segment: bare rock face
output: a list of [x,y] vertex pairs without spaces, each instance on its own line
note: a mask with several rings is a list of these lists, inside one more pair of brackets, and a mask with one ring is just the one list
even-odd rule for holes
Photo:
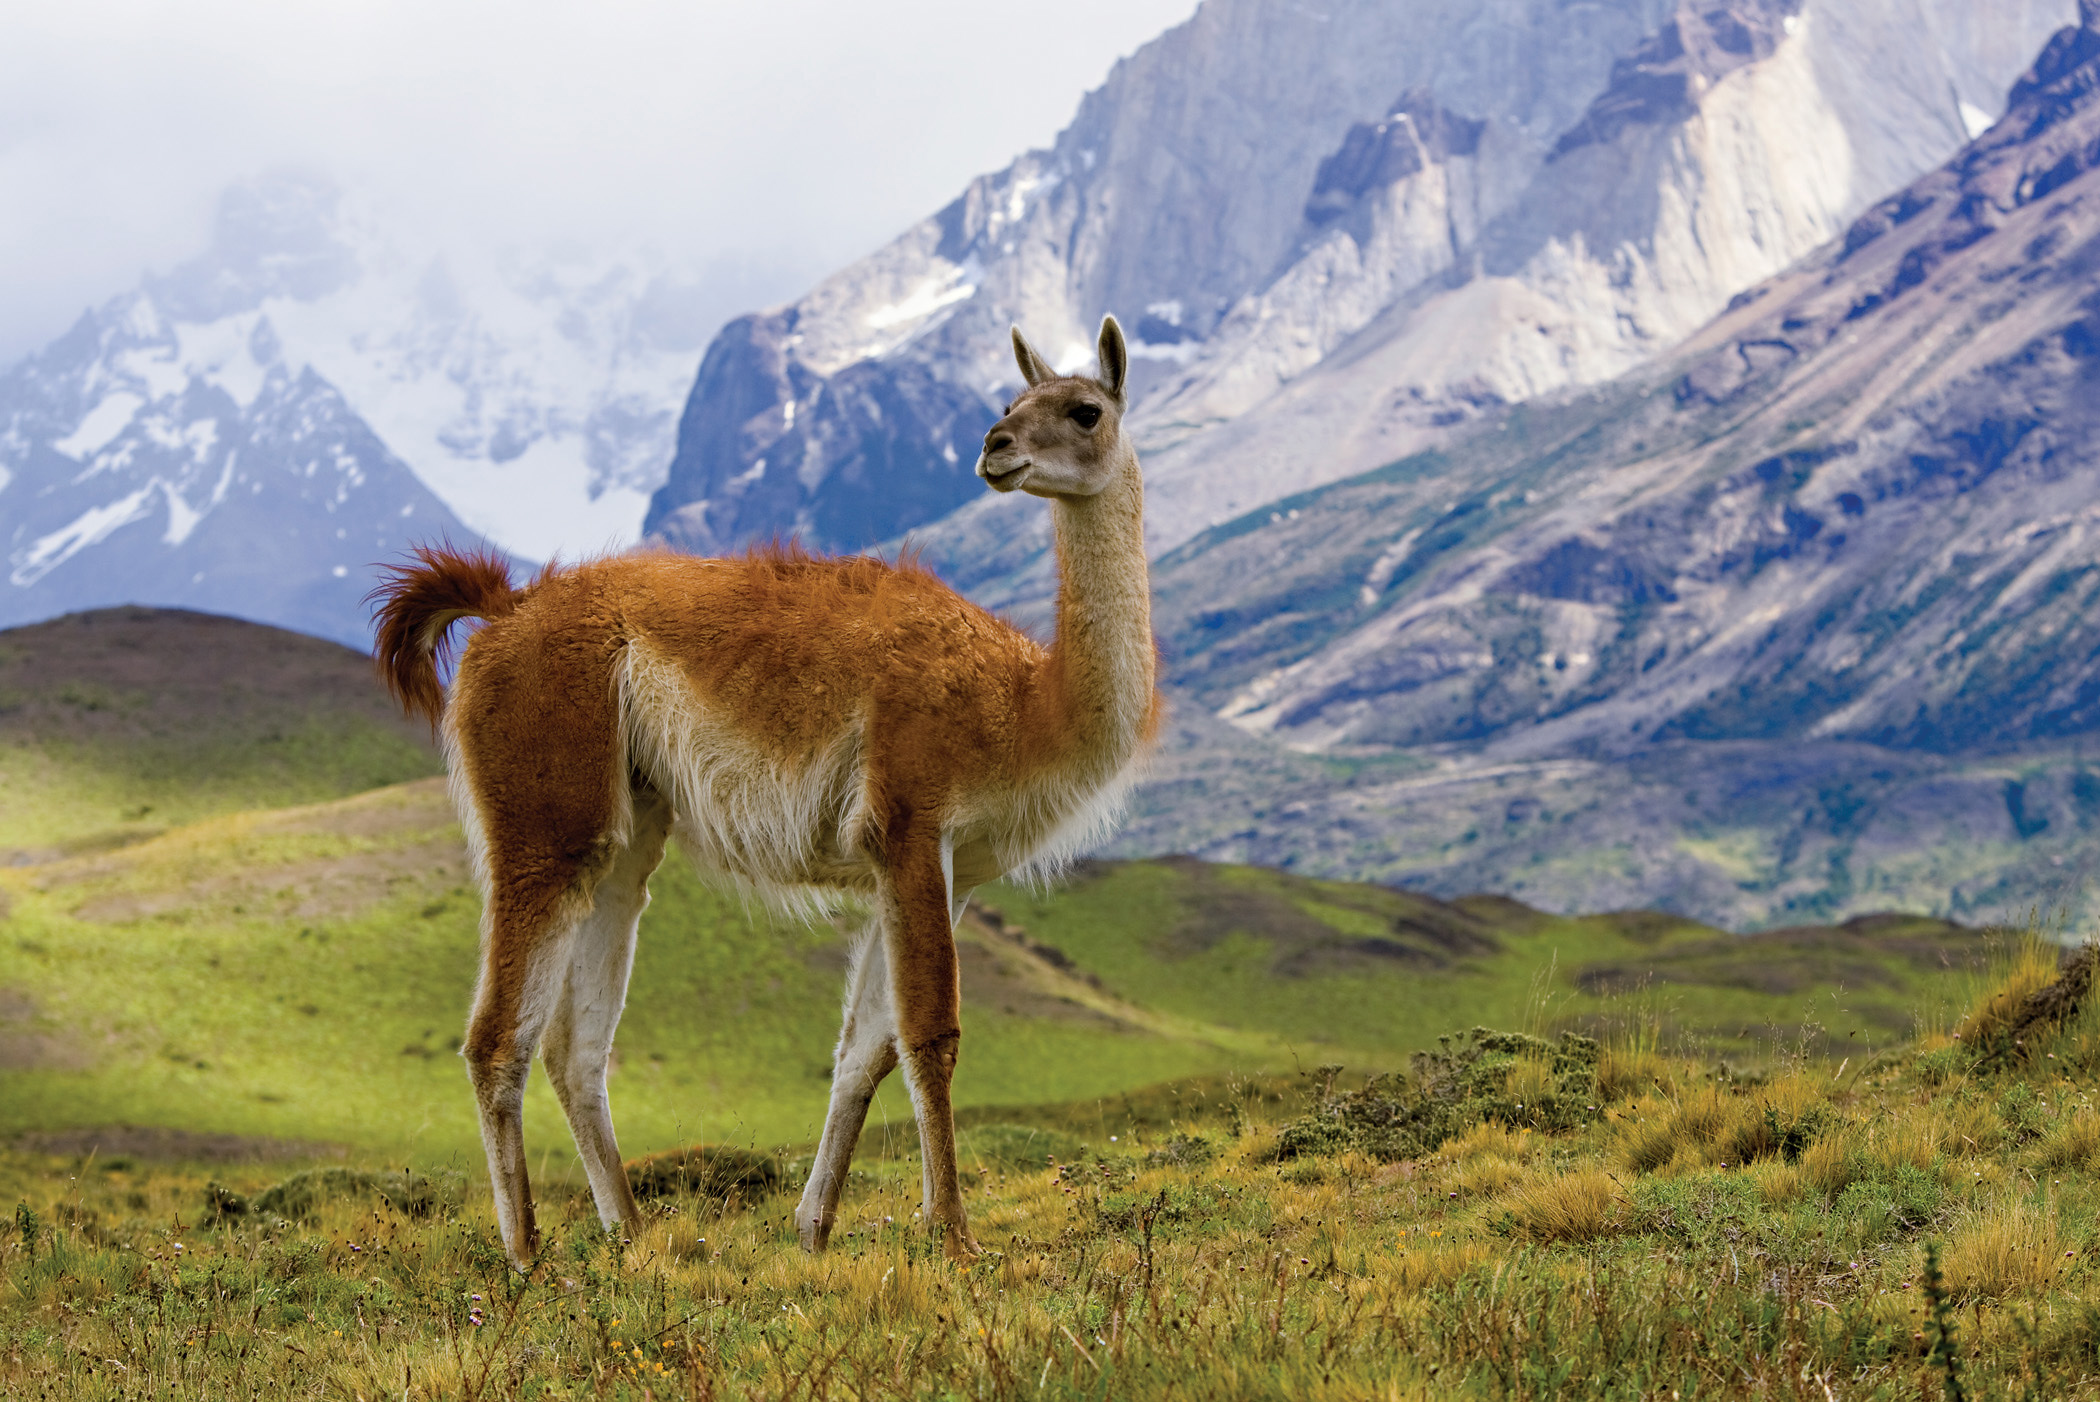
[[[1156,571],[1170,674],[1201,710],[1290,751],[1402,764],[1408,773],[1349,785],[1299,783],[1296,812],[1245,813],[1225,846],[1216,832],[1170,835],[1167,807],[1153,811],[1150,842],[1274,858],[1292,841],[1304,859],[1449,889],[1499,873],[1545,905],[1665,898],[1722,920],[1767,920],[1793,910],[1841,911],[1933,891],[1995,915],[1988,899],[2079,902],[2100,787],[2078,753],[2100,710],[2100,23],[2091,5],[2014,84],[2005,115],[1946,164],[1872,205],[1814,256],[1754,287],[1673,353],[1611,384],[1500,412],[1432,450],[1209,529],[1163,557]],[[1583,814],[1577,827],[1540,828],[1538,813]]]
[[1162,550],[1240,512],[1440,442],[1509,404],[1621,374],[1678,344],[1750,286],[1815,249],[1873,200],[1956,150],[2072,6],[1938,0],[1735,0],[1727,4],[1629,0],[1568,8],[1539,0],[1346,2],[1315,11],[1218,0],[1120,65],[1054,145],[976,182],[952,206],[790,306],[731,325],[712,348],[685,415],[670,479],[653,500],[647,528],[667,542],[709,551],[792,530],[828,548],[859,548],[913,529],[939,564],[995,602],[1024,603],[1047,589],[1046,535],[1018,509],[988,522],[969,465],[1014,378],[1000,351],[1008,323],[1023,323],[1064,367],[1084,365],[1097,317],[1113,309],[1137,335],[1134,427],[1147,454],[1150,526]]

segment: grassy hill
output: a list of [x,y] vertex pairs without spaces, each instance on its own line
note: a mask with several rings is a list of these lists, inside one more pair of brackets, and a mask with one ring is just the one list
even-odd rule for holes
[[[456,1049],[474,974],[477,904],[448,802],[426,737],[399,720],[356,653],[278,631],[201,615],[121,609],[0,633],[0,753],[8,770],[0,826],[12,865],[0,866],[0,1135],[125,1125],[342,1146],[396,1158],[476,1164],[480,1154]],[[1472,1023],[1633,1029],[1739,1062],[1805,1049],[1840,1060],[1907,1037],[1918,1014],[1960,999],[1988,954],[1984,936],[1940,921],[1889,916],[1740,937],[1652,912],[1557,918],[1495,896],[1443,902],[1400,891],[1164,858],[1083,864],[1056,890],[984,889],[962,926],[966,1042],[956,1095],[966,1108],[1097,1100],[1176,1078],[1250,1076],[1336,1063],[1375,1070]],[[657,875],[620,1039],[612,1092],[625,1148],[634,1154],[706,1137],[777,1145],[811,1138],[824,1102],[846,944],[843,930],[775,924],[705,887],[676,856]],[[529,1119],[532,1142],[558,1172],[571,1151],[553,1100],[536,1080]],[[877,1125],[909,1118],[900,1085],[877,1105]]]
[[126,843],[204,816],[240,809],[318,801],[440,771],[428,733],[402,719],[376,682],[368,657],[334,643],[230,618],[178,610],[125,607],[83,613],[0,633],[0,867]]
[[[1975,931],[1901,917],[1742,938],[1644,912],[1561,920],[1494,897],[1448,904],[1386,889],[1171,860],[1083,865],[1068,885],[1044,894],[1002,887],[985,890],[963,924],[966,1043],[956,1094],[963,1105],[1010,1105],[1114,1095],[1169,1078],[1289,1070],[1328,1062],[1382,1068],[1472,1022],[1589,1025],[1642,1022],[1720,1055],[1761,1059],[1803,1040],[1840,1056],[1906,1037],[1917,1009],[1958,997],[1987,948]],[[478,906],[442,780],[421,780],[323,804],[214,817],[129,846],[0,872],[7,913],[0,965],[0,1133],[121,1122],[354,1145],[395,1157],[474,1161],[475,1129],[455,1049],[473,981]],[[660,871],[644,926],[612,1089],[625,1147],[636,1153],[705,1137],[771,1144],[811,1138],[823,1105],[847,938],[840,929],[774,923],[705,886],[675,857]],[[536,1081],[530,1122],[534,1144],[566,1163],[569,1147],[553,1101]],[[901,1087],[892,1087],[877,1117],[908,1118]]]

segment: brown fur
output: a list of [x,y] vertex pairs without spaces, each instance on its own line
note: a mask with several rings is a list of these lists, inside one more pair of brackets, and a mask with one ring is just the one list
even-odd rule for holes
[[[1116,784],[1157,724],[1137,463],[1120,434],[1121,336],[1111,320],[1103,328],[1104,381],[1067,377],[1031,387],[988,437],[980,474],[1002,491],[1027,482],[1057,503],[1062,588],[1057,643],[1048,649],[952,592],[912,560],[818,559],[789,544],[723,560],[640,553],[549,571],[520,591],[492,558],[427,547],[378,591],[381,668],[404,705],[433,714],[450,623],[479,616],[443,715],[458,799],[486,888],[483,971],[463,1052],[473,1073],[507,1247],[522,1266],[536,1247],[519,1120],[526,1067],[541,1042],[607,1226],[638,1220],[605,1107],[604,1073],[650,873],[674,829],[714,873],[774,894],[849,889],[873,898],[875,934],[857,954],[831,1112],[801,1219],[806,1244],[824,1245],[850,1150],[876,1082],[900,1063],[911,1083],[925,1154],[927,1220],[946,1229],[951,1253],[974,1252],[957,1186],[949,1092],[960,1042],[959,981],[951,918],[970,887],[1045,856]],[[1101,420],[1083,427],[1069,413],[1085,397]]]
[[461,618],[495,618],[508,614],[513,596],[507,563],[492,551],[458,551],[446,545],[414,547],[415,565],[387,564],[380,567],[389,578],[366,597],[366,603],[381,603],[376,621],[375,660],[389,691],[410,715],[423,714],[435,729],[444,703],[439,671],[451,667],[450,625]]

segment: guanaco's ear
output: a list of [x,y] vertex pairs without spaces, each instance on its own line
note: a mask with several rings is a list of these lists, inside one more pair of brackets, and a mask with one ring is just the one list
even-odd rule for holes
[[1056,377],[1055,373],[1024,337],[1017,325],[1012,330],[1012,341],[1017,364],[1027,383],[1032,387],[1042,384]]
[[1113,315],[1106,315],[1102,323],[1097,344],[1100,382],[1119,404],[1123,403],[1128,367],[1128,352],[1124,336],[1119,324]]

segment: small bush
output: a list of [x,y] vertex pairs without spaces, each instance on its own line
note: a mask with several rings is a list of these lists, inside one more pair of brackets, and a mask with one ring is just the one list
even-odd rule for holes
[[1598,1042],[1569,1032],[1553,1043],[1523,1034],[1476,1028],[1461,1038],[1442,1037],[1438,1051],[1415,1053],[1408,1073],[1380,1076],[1353,1094],[1327,1097],[1314,1112],[1285,1127],[1278,1154],[1285,1159],[1356,1149],[1384,1161],[1419,1157],[1475,1125],[1487,1122],[1554,1132],[1572,1129],[1586,1122],[1597,1106]]
[[410,1218],[424,1218],[457,1208],[464,1199],[464,1175],[449,1170],[433,1175],[402,1171],[373,1172],[332,1167],[297,1173],[248,1200],[214,1182],[206,1186],[206,1211],[208,1219],[221,1222],[250,1215],[266,1220],[303,1221],[312,1218],[325,1202],[350,1199],[379,1199]]
[[1937,1087],[1948,1083],[1967,1073],[1973,1060],[1970,1050],[1958,1041],[1951,1041],[1945,1045],[1922,1053],[1913,1062],[1913,1068],[1921,1080],[1928,1086]]
[[1150,1166],[1195,1167],[1211,1162],[1219,1152],[1218,1145],[1208,1137],[1200,1134],[1176,1133],[1163,1144],[1147,1152],[1146,1161]]

